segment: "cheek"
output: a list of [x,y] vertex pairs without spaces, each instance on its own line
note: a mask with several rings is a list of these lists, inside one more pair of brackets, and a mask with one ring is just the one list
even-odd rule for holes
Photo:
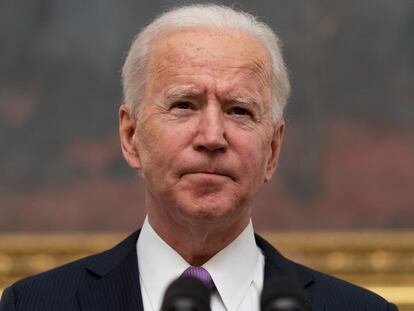
[[172,128],[166,124],[169,122],[160,122],[153,120],[144,123],[140,130],[141,135],[137,135],[139,150],[144,172],[145,170],[157,172],[164,175],[166,168],[167,170],[180,154],[180,150],[182,150],[186,132],[181,126],[176,126]]
[[142,123],[137,129],[136,139],[136,143],[138,147],[139,156],[142,164],[142,170],[145,174],[145,172],[153,163],[155,158],[158,158],[158,154],[160,154],[159,146],[158,142],[161,136],[158,129],[152,125],[150,121],[147,121]]
[[261,184],[264,179],[266,169],[266,165],[268,157],[269,149],[263,141],[258,139],[257,135],[249,136],[243,142],[243,144],[239,145],[239,153],[241,160],[241,170],[242,174],[246,176],[245,180],[251,183],[257,184]]

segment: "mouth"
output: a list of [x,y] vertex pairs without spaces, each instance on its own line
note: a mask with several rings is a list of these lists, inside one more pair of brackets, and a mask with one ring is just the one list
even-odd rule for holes
[[228,178],[234,181],[234,179],[232,175],[226,172],[220,171],[210,171],[196,170],[194,171],[189,171],[182,174],[181,175],[180,177],[182,177],[186,175],[192,175],[196,176],[197,175],[201,177],[203,176],[209,178],[214,178],[218,177],[219,178],[224,178],[222,177]]

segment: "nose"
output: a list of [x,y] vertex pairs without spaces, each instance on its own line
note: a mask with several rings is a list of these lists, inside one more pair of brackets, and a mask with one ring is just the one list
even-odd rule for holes
[[193,143],[194,147],[197,151],[212,151],[225,152],[228,146],[228,142],[226,136],[225,130],[224,117],[220,107],[207,105],[207,107],[200,112],[199,118],[197,126],[197,134],[195,138]]

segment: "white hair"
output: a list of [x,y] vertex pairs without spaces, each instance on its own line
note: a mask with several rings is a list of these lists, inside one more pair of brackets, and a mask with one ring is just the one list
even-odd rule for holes
[[173,9],[161,15],[148,25],[135,37],[129,51],[122,70],[122,79],[124,98],[125,104],[129,107],[133,114],[137,114],[141,103],[145,95],[145,87],[146,67],[149,59],[148,55],[149,47],[151,43],[160,32],[177,28],[204,26],[220,29],[226,28],[244,31],[253,35],[259,39],[270,55],[272,63],[272,110],[274,119],[279,120],[283,117],[283,113],[290,91],[290,87],[287,70],[282,55],[279,38],[268,25],[260,21],[254,16],[248,13],[225,6],[210,4],[194,4]]

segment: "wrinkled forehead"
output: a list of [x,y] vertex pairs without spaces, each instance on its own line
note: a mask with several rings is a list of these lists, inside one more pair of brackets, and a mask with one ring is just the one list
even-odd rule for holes
[[214,66],[215,61],[221,62],[226,61],[231,66],[240,68],[244,68],[260,72],[270,79],[271,75],[271,59],[269,54],[259,39],[252,34],[244,31],[233,29],[217,29],[209,27],[185,27],[160,32],[150,44],[149,51],[148,73],[157,72],[162,69],[163,64],[173,63],[176,64],[191,64],[197,66]]

